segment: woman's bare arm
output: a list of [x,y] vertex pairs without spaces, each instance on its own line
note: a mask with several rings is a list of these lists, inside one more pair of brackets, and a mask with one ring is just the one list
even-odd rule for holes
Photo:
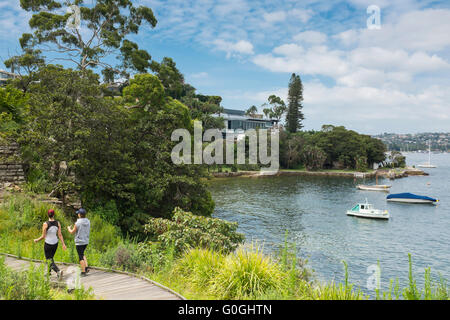
[[69,225],[67,228],[69,232],[69,233],[74,234],[77,230],[76,223],[72,229]]
[[58,236],[62,244],[63,248],[63,250],[66,250],[66,247],[63,237],[61,230],[61,225],[58,221],[59,230],[58,228]]
[[46,236],[47,229],[47,225],[48,224],[44,223],[43,222],[42,233],[41,237],[40,237],[36,239],[34,239],[35,244],[36,243],[45,238]]

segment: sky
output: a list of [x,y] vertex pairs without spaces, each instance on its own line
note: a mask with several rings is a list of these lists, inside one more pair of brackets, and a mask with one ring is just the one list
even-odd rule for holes
[[[131,39],[149,52],[154,60],[159,61],[165,56],[173,58],[186,80],[202,94],[222,96],[222,107],[245,110],[252,105],[260,107],[272,93],[286,100],[288,83],[292,73],[300,74],[304,88],[303,112],[305,129],[319,130],[323,124],[342,125],[349,129],[368,134],[377,134],[385,132],[407,133],[430,132],[450,132],[450,1],[382,0],[350,0],[346,1],[302,0],[259,1],[243,0],[138,0],[135,5],[146,5],[154,11],[159,24],[153,29],[146,25]],[[0,0],[0,19],[2,23],[0,31],[0,68],[5,69],[2,61],[19,52],[18,37],[28,29],[29,14],[20,9],[18,0]],[[372,11],[368,12],[368,6],[377,6],[380,10],[379,28],[373,28]]]

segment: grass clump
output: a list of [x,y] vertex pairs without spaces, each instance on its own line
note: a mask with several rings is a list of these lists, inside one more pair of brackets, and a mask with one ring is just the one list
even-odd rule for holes
[[0,255],[0,300],[88,300],[94,298],[92,291],[81,288],[77,289],[70,293],[66,290],[62,289],[56,289],[52,288],[47,270],[47,266],[44,264],[37,266],[31,263],[26,272],[16,272],[9,268],[5,264],[4,257]]

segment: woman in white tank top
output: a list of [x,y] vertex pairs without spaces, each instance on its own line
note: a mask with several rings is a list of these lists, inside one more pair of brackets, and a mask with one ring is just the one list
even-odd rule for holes
[[62,273],[59,269],[54,262],[54,256],[56,252],[58,245],[58,238],[60,239],[64,250],[66,250],[66,246],[61,232],[61,226],[59,222],[54,219],[55,211],[51,209],[52,210],[48,210],[48,214],[49,220],[44,223],[42,229],[42,236],[34,240],[35,243],[39,242],[40,240],[45,239],[44,248],[45,258],[50,261],[49,270],[54,270],[57,274],[60,279],[62,278]]

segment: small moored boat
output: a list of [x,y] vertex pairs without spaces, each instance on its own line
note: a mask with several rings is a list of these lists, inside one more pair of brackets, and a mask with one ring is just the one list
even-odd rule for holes
[[391,185],[357,185],[357,188],[361,190],[372,191],[384,191],[389,192],[389,188],[391,188]]
[[353,209],[347,211],[347,215],[352,216],[367,218],[378,219],[389,219],[389,211],[385,210],[374,209],[372,204],[367,203],[366,199],[366,203],[358,204],[352,208]]
[[386,197],[387,201],[395,202],[412,203],[426,204],[431,203],[437,203],[439,200],[426,196],[417,195],[410,193],[401,193],[399,194],[391,194]]
[[361,190],[372,191],[384,191],[389,192],[389,188],[391,188],[391,185],[379,185],[378,182],[378,171],[376,174],[376,184],[374,185],[360,185],[362,184],[357,185],[357,188]]

